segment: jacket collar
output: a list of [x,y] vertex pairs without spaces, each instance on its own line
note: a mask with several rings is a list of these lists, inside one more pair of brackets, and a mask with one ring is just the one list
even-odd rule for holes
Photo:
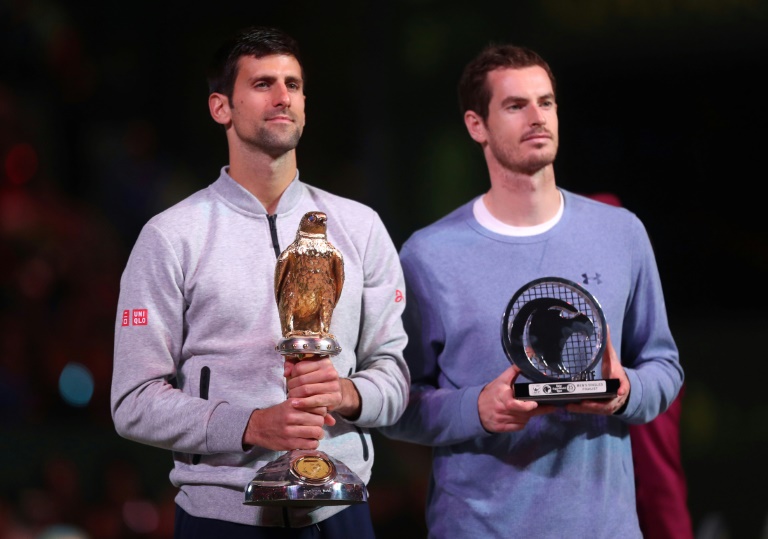
[[[228,174],[228,165],[221,168],[219,177],[211,186],[214,191],[232,205],[247,213],[262,215],[267,215],[267,211],[261,202]],[[276,213],[281,214],[290,212],[298,204],[304,189],[303,183],[299,179],[299,171],[297,170],[295,177],[288,186],[279,200]]]

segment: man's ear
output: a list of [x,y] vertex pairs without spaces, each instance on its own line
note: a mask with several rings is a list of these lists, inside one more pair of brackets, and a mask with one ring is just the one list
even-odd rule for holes
[[210,113],[215,122],[226,126],[231,120],[231,112],[228,98],[222,94],[214,92],[209,95],[209,99],[208,101]]
[[474,111],[469,110],[464,113],[464,119],[466,127],[472,139],[481,144],[481,145],[485,143],[487,139],[485,123],[481,117]]

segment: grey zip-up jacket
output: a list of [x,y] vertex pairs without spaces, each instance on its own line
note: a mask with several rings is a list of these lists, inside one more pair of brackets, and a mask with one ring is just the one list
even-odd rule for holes
[[111,409],[117,432],[128,439],[173,451],[174,466],[169,479],[179,490],[175,501],[191,515],[253,525],[298,527],[318,522],[342,510],[344,506],[290,509],[244,505],[244,490],[259,468],[283,454],[257,447],[244,451],[241,439],[252,411],[277,404],[286,399],[282,357],[274,349],[282,335],[274,292],[275,256],[295,239],[300,218],[308,211],[321,210],[328,215],[328,240],[344,255],[344,286],[330,325],[343,350],[332,359],[340,375],[353,380],[363,401],[360,416],[352,422],[337,416],[336,426],[328,428],[319,449],[342,461],[367,483],[370,479],[374,453],[368,428],[390,425],[400,417],[407,403],[410,380],[402,352],[407,340],[401,321],[405,300],[404,281],[396,250],[379,216],[371,208],[302,183],[297,176],[282,195],[275,216],[268,216],[262,204],[228,175],[226,166],[217,181],[156,216],[143,227],[122,275],[116,323]]

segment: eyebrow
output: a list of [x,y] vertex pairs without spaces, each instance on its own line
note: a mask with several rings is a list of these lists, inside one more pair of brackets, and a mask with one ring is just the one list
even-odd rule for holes
[[303,79],[300,77],[293,76],[289,76],[285,78],[286,82],[291,82],[298,83],[301,85],[303,85]]
[[[502,107],[512,103],[526,103],[532,100],[528,99],[530,98],[519,96],[506,96],[501,102]],[[546,100],[554,100],[554,93],[550,92],[545,94],[541,95],[536,98],[537,101]]]
[[[258,81],[264,81],[270,83],[275,83],[279,78],[273,75],[268,75],[256,75],[249,78],[249,84]],[[290,75],[285,77],[285,81],[288,83],[297,83],[302,84],[304,80],[300,77]]]

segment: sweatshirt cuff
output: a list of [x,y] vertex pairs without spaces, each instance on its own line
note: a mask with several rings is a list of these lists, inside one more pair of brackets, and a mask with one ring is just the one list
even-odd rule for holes
[[206,434],[206,444],[209,453],[238,452],[243,452],[242,438],[253,410],[234,406],[226,402],[221,402],[216,407],[209,418]]
[[630,382],[630,392],[627,400],[621,411],[616,414],[620,417],[627,419],[632,418],[638,411],[642,402],[643,392],[643,387],[637,372],[633,369],[624,369]]
[[460,413],[462,424],[466,430],[465,434],[469,437],[487,436],[491,434],[484,429],[480,420],[478,404],[479,394],[485,386],[474,386],[466,389],[463,393],[460,404]]
[[352,420],[343,418],[350,423],[363,425],[370,424],[375,424],[382,412],[383,402],[383,398],[378,388],[375,384],[363,377],[351,377],[350,379],[356,387],[360,397],[361,403],[360,414],[356,419]]

